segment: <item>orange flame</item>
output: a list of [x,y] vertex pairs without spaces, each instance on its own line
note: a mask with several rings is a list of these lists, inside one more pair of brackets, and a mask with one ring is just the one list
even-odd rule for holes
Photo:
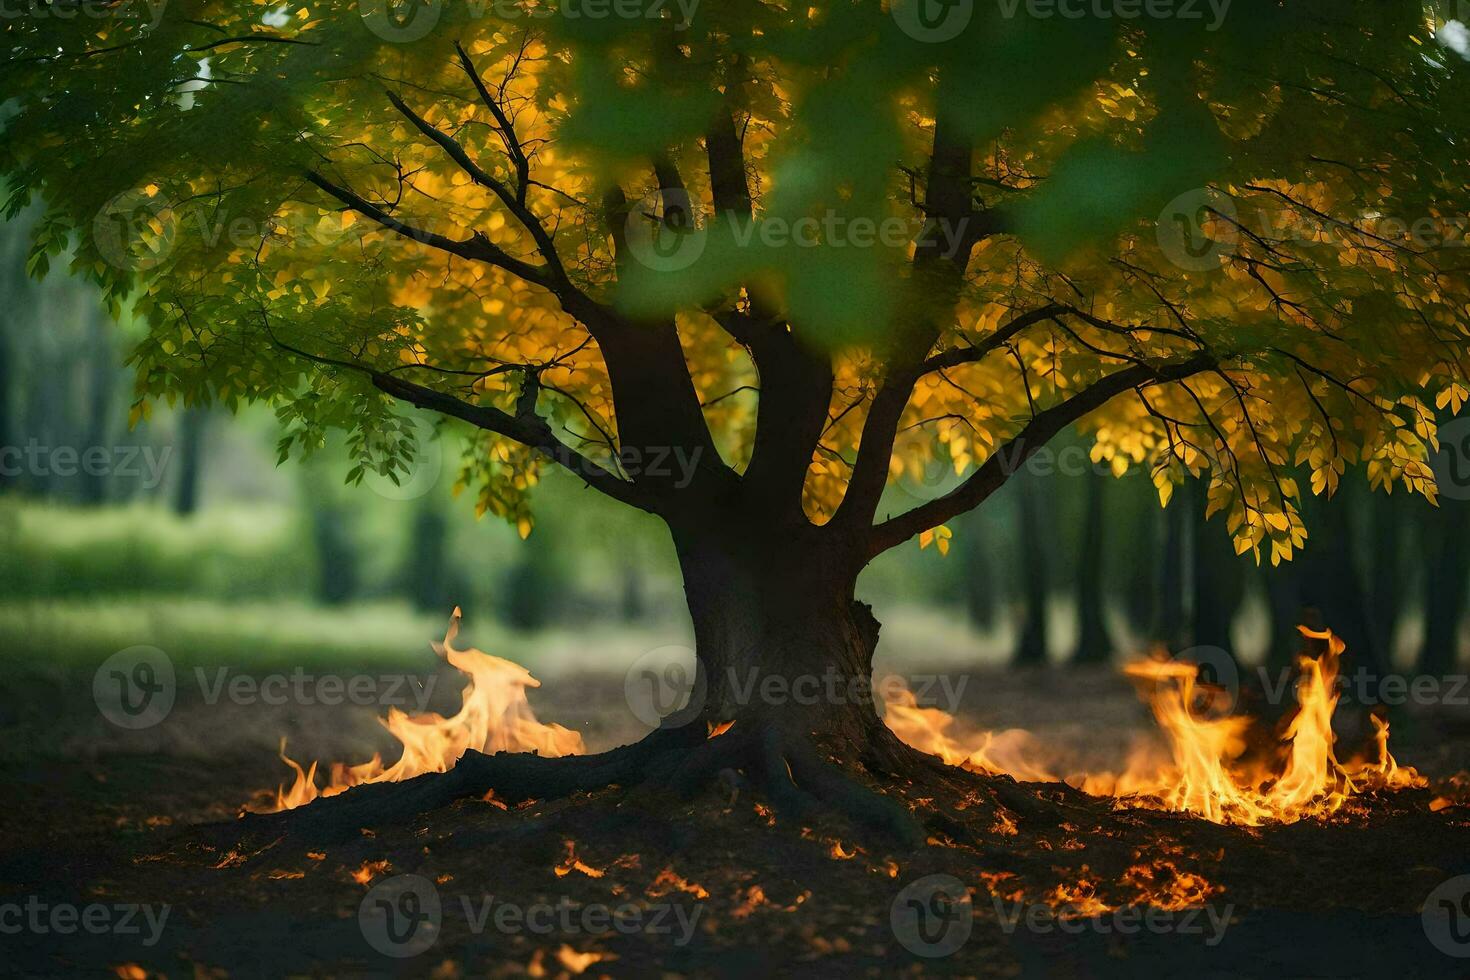
[[531,751],[550,758],[584,753],[581,734],[555,724],[539,723],[528,703],[525,690],[540,684],[524,667],[473,648],[461,651],[453,646],[463,613],[456,607],[443,642],[433,644],[434,651],[466,676],[460,711],[447,718],[432,712],[412,716],[393,706],[381,723],[400,741],[403,750],[397,762],[385,768],[379,755],[360,765],[332,764],[330,781],[320,790],[316,785],[317,763],[306,770],[286,755],[283,738],[280,757],[297,775],[291,787],[278,789],[274,810],[292,809],[322,796],[332,796],[358,784],[401,781],[426,773],[447,771],[470,749],[488,753]]
[[1412,768],[1399,766],[1388,749],[1388,724],[1375,716],[1377,759],[1339,763],[1331,723],[1339,697],[1335,690],[1343,642],[1330,632],[1300,629],[1305,637],[1326,642],[1322,657],[1301,656],[1298,660],[1297,710],[1280,739],[1280,771],[1266,762],[1242,762],[1253,720],[1247,716],[1199,714],[1198,666],[1186,662],[1146,660],[1127,665],[1123,672],[1140,683],[1140,693],[1150,707],[1168,750],[1163,758],[1153,746],[1134,750],[1122,772],[1069,772],[1058,778],[1062,766],[1029,733],[1019,730],[952,735],[955,719],[940,709],[918,707],[912,694],[901,685],[888,685],[887,724],[901,739],[954,765],[985,773],[1010,775],[1021,781],[1056,781],[1060,778],[1092,794],[1118,797],[1135,806],[1161,805],[1168,809],[1194,813],[1214,822],[1258,825],[1267,822],[1291,822],[1336,811],[1353,795],[1371,789],[1425,786],[1427,781]]

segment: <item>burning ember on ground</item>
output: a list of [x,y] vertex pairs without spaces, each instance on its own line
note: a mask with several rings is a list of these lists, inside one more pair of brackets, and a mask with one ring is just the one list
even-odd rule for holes
[[[1123,668],[1153,712],[1160,736],[1136,747],[1122,765],[1111,771],[1074,770],[1063,765],[1064,753],[1043,745],[1027,731],[958,733],[956,718],[938,709],[921,707],[903,685],[885,684],[887,725],[904,741],[949,763],[978,772],[1009,775],[1022,782],[1065,782],[1094,795],[1115,797],[1120,805],[1187,811],[1217,823],[1256,825],[1325,816],[1338,810],[1357,793],[1426,785],[1426,780],[1410,767],[1398,765],[1388,749],[1388,725],[1375,716],[1376,742],[1370,756],[1340,762],[1331,725],[1338,700],[1336,681],[1344,645],[1333,633],[1301,629],[1303,636],[1322,645],[1322,655],[1298,657],[1297,709],[1263,753],[1257,722],[1248,716],[1211,710],[1211,689],[1198,682],[1198,665],[1174,660],[1145,658]],[[294,785],[278,790],[273,810],[290,809],[363,783],[399,781],[451,768],[466,750],[532,752],[551,758],[585,752],[580,735],[559,725],[539,723],[527,702],[526,689],[540,684],[524,667],[473,649],[454,648],[461,616],[456,608],[445,639],[433,649],[467,676],[460,711],[448,718],[433,713],[411,716],[392,708],[382,723],[403,745],[399,761],[386,767],[378,755],[359,765],[333,764],[326,785],[318,788],[316,763],[305,769],[282,752],[282,759],[295,771]]]

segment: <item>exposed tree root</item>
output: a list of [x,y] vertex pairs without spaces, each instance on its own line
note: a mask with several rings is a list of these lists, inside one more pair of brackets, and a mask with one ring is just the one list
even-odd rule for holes
[[[924,843],[925,831],[904,805],[870,788],[835,761],[824,759],[813,736],[781,726],[749,726],[706,739],[701,725],[690,724],[677,728],[662,728],[636,743],[596,755],[550,758],[521,753],[468,753],[448,772],[423,775],[403,782],[363,785],[285,813],[246,817],[252,828],[322,843],[356,838],[361,829],[405,822],[458,800],[490,794],[509,805],[532,799],[554,799],[613,786],[623,787],[632,801],[648,804],[667,794],[685,800],[714,789],[732,795],[750,790],[768,800],[779,819],[805,823],[829,817],[844,819],[910,848]],[[866,771],[882,780],[910,783],[942,777],[943,763],[903,746],[880,725],[872,748],[859,760]]]

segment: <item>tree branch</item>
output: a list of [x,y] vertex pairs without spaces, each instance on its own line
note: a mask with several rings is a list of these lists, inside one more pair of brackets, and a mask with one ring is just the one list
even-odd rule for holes
[[309,171],[304,174],[307,180],[355,211],[403,237],[468,260],[481,261],[504,270],[528,282],[551,290],[551,279],[547,269],[515,258],[491,242],[483,234],[476,232],[469,239],[457,240],[413,226],[397,219],[382,208],[367,201],[352,191],[330,181],[316,171]]
[[866,558],[871,558],[978,505],[1007,481],[1026,461],[1064,428],[1105,404],[1114,397],[1130,390],[1182,379],[1201,372],[1216,369],[1215,360],[1205,355],[1197,355],[1189,359],[1162,365],[1133,365],[1115,372],[1052,407],[1039,411],[1019,433],[999,448],[963,483],[953,491],[873,527],[868,535]]
[[541,453],[566,469],[589,486],[616,500],[650,513],[658,513],[658,499],[634,483],[622,479],[556,438],[549,424],[534,412],[534,398],[529,404],[524,398],[518,402],[519,411],[514,415],[492,406],[473,404],[450,395],[359,363],[313,354],[281,341],[266,322],[266,330],[275,345],[291,354],[321,365],[339,368],[367,376],[378,390],[398,400],[466,422],[478,428],[504,436]]

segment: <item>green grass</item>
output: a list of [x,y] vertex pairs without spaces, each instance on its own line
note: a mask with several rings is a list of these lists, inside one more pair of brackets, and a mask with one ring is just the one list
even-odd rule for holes
[[182,520],[165,509],[140,505],[88,509],[0,499],[0,549],[7,557],[0,565],[0,595],[8,597],[90,597],[99,595],[153,593],[236,598],[300,595],[311,589],[317,575],[314,549],[301,547],[304,536],[298,520],[284,507],[221,507]]
[[377,603],[328,608],[283,599],[230,603],[204,598],[135,597],[23,599],[0,602],[0,659],[10,669],[27,666],[88,667],[125,648],[141,644],[160,648],[179,665],[233,665],[253,667],[330,666],[387,663],[431,662],[430,641],[443,635],[447,619],[419,614],[398,603]]

